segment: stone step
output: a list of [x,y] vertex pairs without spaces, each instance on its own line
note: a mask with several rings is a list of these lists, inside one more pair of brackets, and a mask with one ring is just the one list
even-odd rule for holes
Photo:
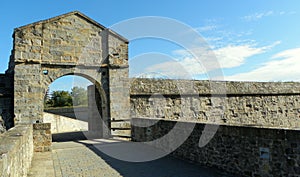
[[111,133],[112,137],[120,137],[127,138],[131,138],[131,129],[113,129],[115,130],[111,130]]
[[130,121],[121,121],[117,122],[111,122],[111,126],[112,130],[114,128],[129,128],[130,129],[131,128],[131,124]]

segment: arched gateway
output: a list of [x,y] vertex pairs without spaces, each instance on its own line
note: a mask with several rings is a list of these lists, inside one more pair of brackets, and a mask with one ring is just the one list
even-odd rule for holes
[[58,78],[67,75],[79,75],[88,79],[93,82],[101,98],[101,117],[108,130],[115,130],[106,132],[107,137],[110,133],[117,136],[130,136],[130,131],[124,131],[124,125],[130,126],[129,117],[129,93],[128,70],[128,41],[124,38],[84,15],[79,12],[72,12],[63,15],[31,24],[15,29],[14,34],[14,44],[9,66],[8,74],[9,73],[14,75],[14,106],[15,124],[42,122],[43,114],[43,99],[49,84]]

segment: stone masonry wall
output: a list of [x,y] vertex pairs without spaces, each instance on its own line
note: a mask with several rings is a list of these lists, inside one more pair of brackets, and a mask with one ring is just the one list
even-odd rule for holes
[[138,79],[131,80],[131,117],[141,118],[139,117],[161,118],[173,120],[181,120],[205,123],[214,123],[230,125],[268,127],[274,127],[294,129],[300,128],[300,83],[296,83],[292,82],[288,83],[237,82],[220,82],[198,81],[170,80]]
[[[205,134],[214,134],[213,138],[203,147],[199,147],[199,143],[200,137],[204,135],[203,130],[207,124],[197,123],[189,138],[177,149],[171,155],[206,166],[218,168],[225,173],[235,174],[233,176],[262,176],[266,177],[287,176],[300,176],[300,141],[299,143],[300,134],[299,130],[270,129],[266,128],[243,127],[237,126],[227,126],[223,125],[218,128],[216,134],[206,130]],[[148,127],[140,127],[132,126],[133,141],[144,142],[152,141],[163,137],[170,132],[179,121],[165,120],[161,118],[158,122],[154,119],[147,119],[135,118],[131,121],[133,125],[153,125]],[[168,150],[173,148],[172,146],[176,141],[180,135],[187,131],[184,127],[181,129],[177,127],[175,136],[171,136],[162,143],[154,144],[163,150]],[[194,123],[181,122],[182,125],[189,126]]]
[[53,134],[66,132],[83,131],[88,131],[88,122],[86,121],[79,120],[55,114],[44,112],[43,122],[46,123],[51,123],[51,133]]
[[0,177],[26,177],[30,166],[33,154],[33,130],[32,125],[17,125],[11,129],[0,136]]
[[14,73],[14,111],[16,123],[28,123],[41,122],[43,118],[43,101],[47,88],[52,82],[61,77],[67,75],[79,75],[89,80],[95,85],[101,97],[102,113],[102,118],[109,126],[111,118],[118,119],[129,119],[129,95],[128,74],[128,41],[119,35],[87,17],[79,12],[72,12],[63,15],[31,24],[15,29],[14,34],[14,46],[9,66],[9,73]]
[[51,151],[52,138],[51,131],[51,124],[49,123],[35,123],[37,124],[33,124],[33,138],[34,152],[42,152]]
[[109,94],[110,104],[111,130],[112,128],[111,134],[118,137],[131,138],[130,119],[130,107],[129,84],[129,77],[128,54],[128,45],[121,40],[110,35],[109,38],[109,52],[112,56],[110,55],[109,64],[111,68],[109,71],[109,90],[110,88]]
[[88,107],[78,107],[74,108],[48,108],[44,110],[45,112],[58,115],[67,117],[80,120],[87,121],[88,117]]
[[103,104],[101,102],[101,98],[98,92],[96,91],[97,89],[95,85],[91,85],[89,86],[88,87],[88,121],[87,119],[88,125],[89,137],[97,138],[102,137],[106,138],[110,136],[110,133],[108,121],[103,117],[101,116],[103,115],[102,108]]
[[[101,37],[102,28],[90,22],[82,16],[76,13],[72,13],[49,20],[39,22],[15,29],[14,34],[14,47],[10,64],[10,68],[14,69],[14,98],[16,121],[18,123],[31,123],[37,120],[41,121],[43,112],[43,99],[49,85],[56,79],[65,75],[72,74],[79,72],[80,74],[89,76],[94,83],[97,80],[101,81],[101,76],[97,70],[98,70],[104,59],[102,58]],[[97,69],[93,68],[89,68],[85,70],[80,68],[76,72],[76,67],[82,66],[98,66]],[[91,73],[95,75],[90,76]]]

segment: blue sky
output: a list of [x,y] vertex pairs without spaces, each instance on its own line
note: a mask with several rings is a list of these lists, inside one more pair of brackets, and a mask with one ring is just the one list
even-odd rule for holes
[[[139,1],[135,0],[127,1],[119,1],[115,0],[107,1],[85,0],[63,1],[59,0],[43,1],[1,1],[0,14],[0,73],[5,72],[12,47],[12,34],[14,28],[76,10],[81,12],[107,27],[111,26],[121,21],[142,16],[153,16],[166,17],[177,20],[188,25],[199,33],[209,45],[219,61],[225,80],[264,81],[300,81],[300,22],[300,1],[294,0],[281,1],[277,0],[269,0],[261,1],[255,0],[249,1],[227,0],[229,1],[211,0],[201,1],[197,0],[175,1],[167,0]],[[132,64],[130,71],[131,76],[139,75],[145,72],[158,72],[163,73],[175,64],[169,61],[175,61],[193,74],[193,78],[205,78],[199,66],[193,64],[193,57],[186,53],[184,48],[167,41],[156,39],[138,39],[130,42],[129,50],[130,60]],[[159,61],[162,63],[152,62],[151,56],[166,57]],[[54,88],[65,85],[68,78],[57,84]],[[156,54],[146,56],[150,52]],[[82,81],[83,86],[87,84]],[[170,77],[180,77],[175,75]]]

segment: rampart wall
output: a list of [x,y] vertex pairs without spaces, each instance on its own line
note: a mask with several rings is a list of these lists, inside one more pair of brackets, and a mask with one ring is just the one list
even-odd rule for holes
[[0,140],[0,152],[1,156],[0,163],[0,176],[5,177],[27,177],[28,170],[31,164],[31,160],[33,155],[33,130],[32,125],[18,125],[1,135]]
[[84,121],[88,121],[88,107],[74,107],[76,108],[70,107],[72,108],[45,108],[44,111],[45,112],[58,115],[67,117]]
[[83,121],[80,119],[75,119],[59,115],[60,114],[54,114],[46,112],[44,112],[43,118],[43,122],[46,123],[51,123],[51,132],[52,134],[59,133],[67,132],[82,131],[88,131],[88,123],[87,121]]
[[225,172],[239,176],[300,176],[300,146],[299,142],[300,134],[300,84],[293,82],[278,83],[264,82],[219,82],[176,80],[131,79],[131,95],[132,141],[146,142],[167,152],[175,150],[172,155],[206,166],[215,167]]
[[[300,176],[300,141],[299,143],[300,134],[299,130],[290,130],[250,127],[232,126],[220,125],[215,134],[214,129],[203,131],[207,124],[197,123],[191,134],[183,144],[172,153],[173,156],[206,166],[218,168],[225,173],[235,174],[233,176],[262,176],[266,177],[277,176]],[[154,119],[148,119],[134,118],[131,125],[146,125],[153,124],[149,127],[140,127],[132,126],[133,141],[144,142],[152,141],[163,137],[171,131],[178,122],[184,128],[176,128],[176,133],[159,144],[153,143],[153,145],[163,150],[167,151],[173,148],[174,144],[179,137],[187,131],[185,127],[190,127],[191,122],[184,122],[160,119],[158,122]],[[206,134],[211,134],[215,136],[203,147],[199,147],[199,139]]]
[[198,81],[176,80],[135,79],[134,79],[131,82],[131,117],[139,117],[161,118],[173,120],[195,121],[202,123],[215,123],[227,125],[268,127],[295,129],[300,128],[300,83],[290,82],[283,83],[279,82],[220,82]]
[[51,149],[52,138],[50,128],[51,130],[51,124],[46,124],[40,123],[42,124],[19,124],[12,128],[7,131],[0,136],[0,177],[26,177],[31,164],[32,158],[34,152],[41,152],[50,151]]

